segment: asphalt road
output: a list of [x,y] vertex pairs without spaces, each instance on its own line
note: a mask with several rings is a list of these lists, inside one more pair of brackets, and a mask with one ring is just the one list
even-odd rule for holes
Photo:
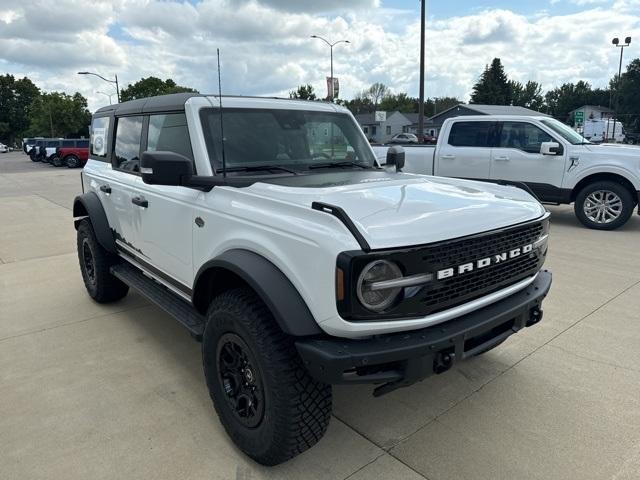
[[171,318],[133,292],[117,304],[98,305],[87,297],[79,273],[70,207],[80,188],[79,171],[32,163],[23,153],[0,154],[0,476],[3,480],[48,479],[298,479],[581,479],[636,480],[640,476],[640,218],[636,215],[627,226],[616,232],[589,231],[578,224],[570,207],[551,207],[553,226],[548,266],[554,273],[554,285],[546,302],[543,322],[512,337],[495,351],[461,364],[445,374],[374,400],[369,386],[334,388],[334,416],[326,437],[314,448],[284,465],[267,469],[247,459],[228,439],[213,410],[202,376],[199,345]]

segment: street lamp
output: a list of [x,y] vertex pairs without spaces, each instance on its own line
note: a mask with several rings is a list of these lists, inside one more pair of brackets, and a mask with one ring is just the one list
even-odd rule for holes
[[106,96],[110,99],[109,100],[110,105],[112,105],[112,100],[111,98],[113,94],[109,94],[101,91],[97,91],[95,92]]
[[332,43],[320,36],[315,35],[311,35],[311,38],[319,39],[323,41],[330,47],[331,61],[331,72],[330,76],[331,80],[331,101],[334,102],[334,96],[333,63],[333,47],[340,43],[348,43],[346,44],[352,43],[348,40],[340,40]]
[[115,84],[118,102],[119,104],[120,102],[120,97],[118,79],[116,74],[115,76],[115,80],[111,80],[104,77],[96,73],[84,71],[80,71],[82,72],[76,72],[80,75],[92,75],[96,76],[109,83]]
[[[631,42],[631,37],[627,36],[624,41],[626,43],[621,44],[618,37],[613,38],[612,44],[621,49],[620,53],[619,70],[617,79],[616,92],[615,110],[617,113],[619,106],[619,92],[621,81],[621,72],[623,57],[624,48],[629,46]],[[616,118],[614,118],[612,137],[615,143]]]

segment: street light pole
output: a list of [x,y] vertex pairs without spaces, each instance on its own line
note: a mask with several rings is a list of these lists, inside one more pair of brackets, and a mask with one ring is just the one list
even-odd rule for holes
[[118,103],[120,103],[120,96],[118,80],[117,75],[115,75],[115,80],[111,80],[104,77],[103,76],[96,73],[86,71],[82,71],[80,72],[76,72],[80,75],[93,75],[98,77],[104,81],[110,83],[115,84],[116,91],[117,95]]
[[112,100],[111,98],[113,94],[109,94],[101,91],[97,91],[95,92],[106,96],[109,98],[109,104],[112,105]]
[[420,74],[419,97],[419,102],[418,137],[420,141],[424,141],[424,81],[425,65],[424,67],[425,59],[425,8],[426,0],[421,0],[421,24],[420,47]]
[[[621,49],[620,53],[619,70],[616,85],[615,113],[619,108],[619,94],[621,82],[621,74],[622,64],[623,58],[624,48],[629,46],[631,42],[631,37],[629,36],[625,38],[625,43],[620,45],[620,41],[617,37],[612,40],[612,44]],[[612,137],[615,143],[616,118],[614,116],[614,122],[613,126]]]
[[331,94],[330,98],[333,103],[335,96],[333,76],[333,47],[340,43],[348,43],[346,44],[352,43],[348,40],[340,40],[332,43],[320,36],[312,34],[310,38],[314,38],[319,39],[325,42],[330,48],[330,68]]

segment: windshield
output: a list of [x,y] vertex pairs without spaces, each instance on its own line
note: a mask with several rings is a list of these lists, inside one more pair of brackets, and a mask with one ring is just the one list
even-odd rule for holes
[[[294,110],[266,109],[223,108],[225,159],[227,170],[241,171],[251,169],[255,172],[266,166],[278,166],[280,172],[290,170],[307,170],[311,168],[335,167],[348,168],[375,167],[375,158],[358,125],[346,114]],[[201,114],[210,160],[215,171],[222,171],[222,149],[220,119],[220,111],[216,109],[204,109]],[[264,173],[269,173],[269,169],[263,169]]]
[[569,142],[574,145],[588,144],[591,143],[567,125],[557,120],[553,119],[544,119],[540,121],[546,126],[550,128]]

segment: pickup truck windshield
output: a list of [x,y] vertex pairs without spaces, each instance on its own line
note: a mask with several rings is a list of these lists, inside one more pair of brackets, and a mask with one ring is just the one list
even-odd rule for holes
[[[294,110],[266,109],[223,108],[224,145],[227,172],[256,172],[273,173],[280,171],[303,170],[329,168],[370,168],[375,166],[375,158],[357,124],[347,114]],[[219,109],[203,109],[201,115],[206,143],[213,169],[217,172],[222,171],[222,151],[220,113]],[[264,166],[285,167],[278,169],[269,169]]]
[[550,128],[569,142],[574,145],[588,144],[591,143],[567,125],[554,119],[544,119],[540,122]]

